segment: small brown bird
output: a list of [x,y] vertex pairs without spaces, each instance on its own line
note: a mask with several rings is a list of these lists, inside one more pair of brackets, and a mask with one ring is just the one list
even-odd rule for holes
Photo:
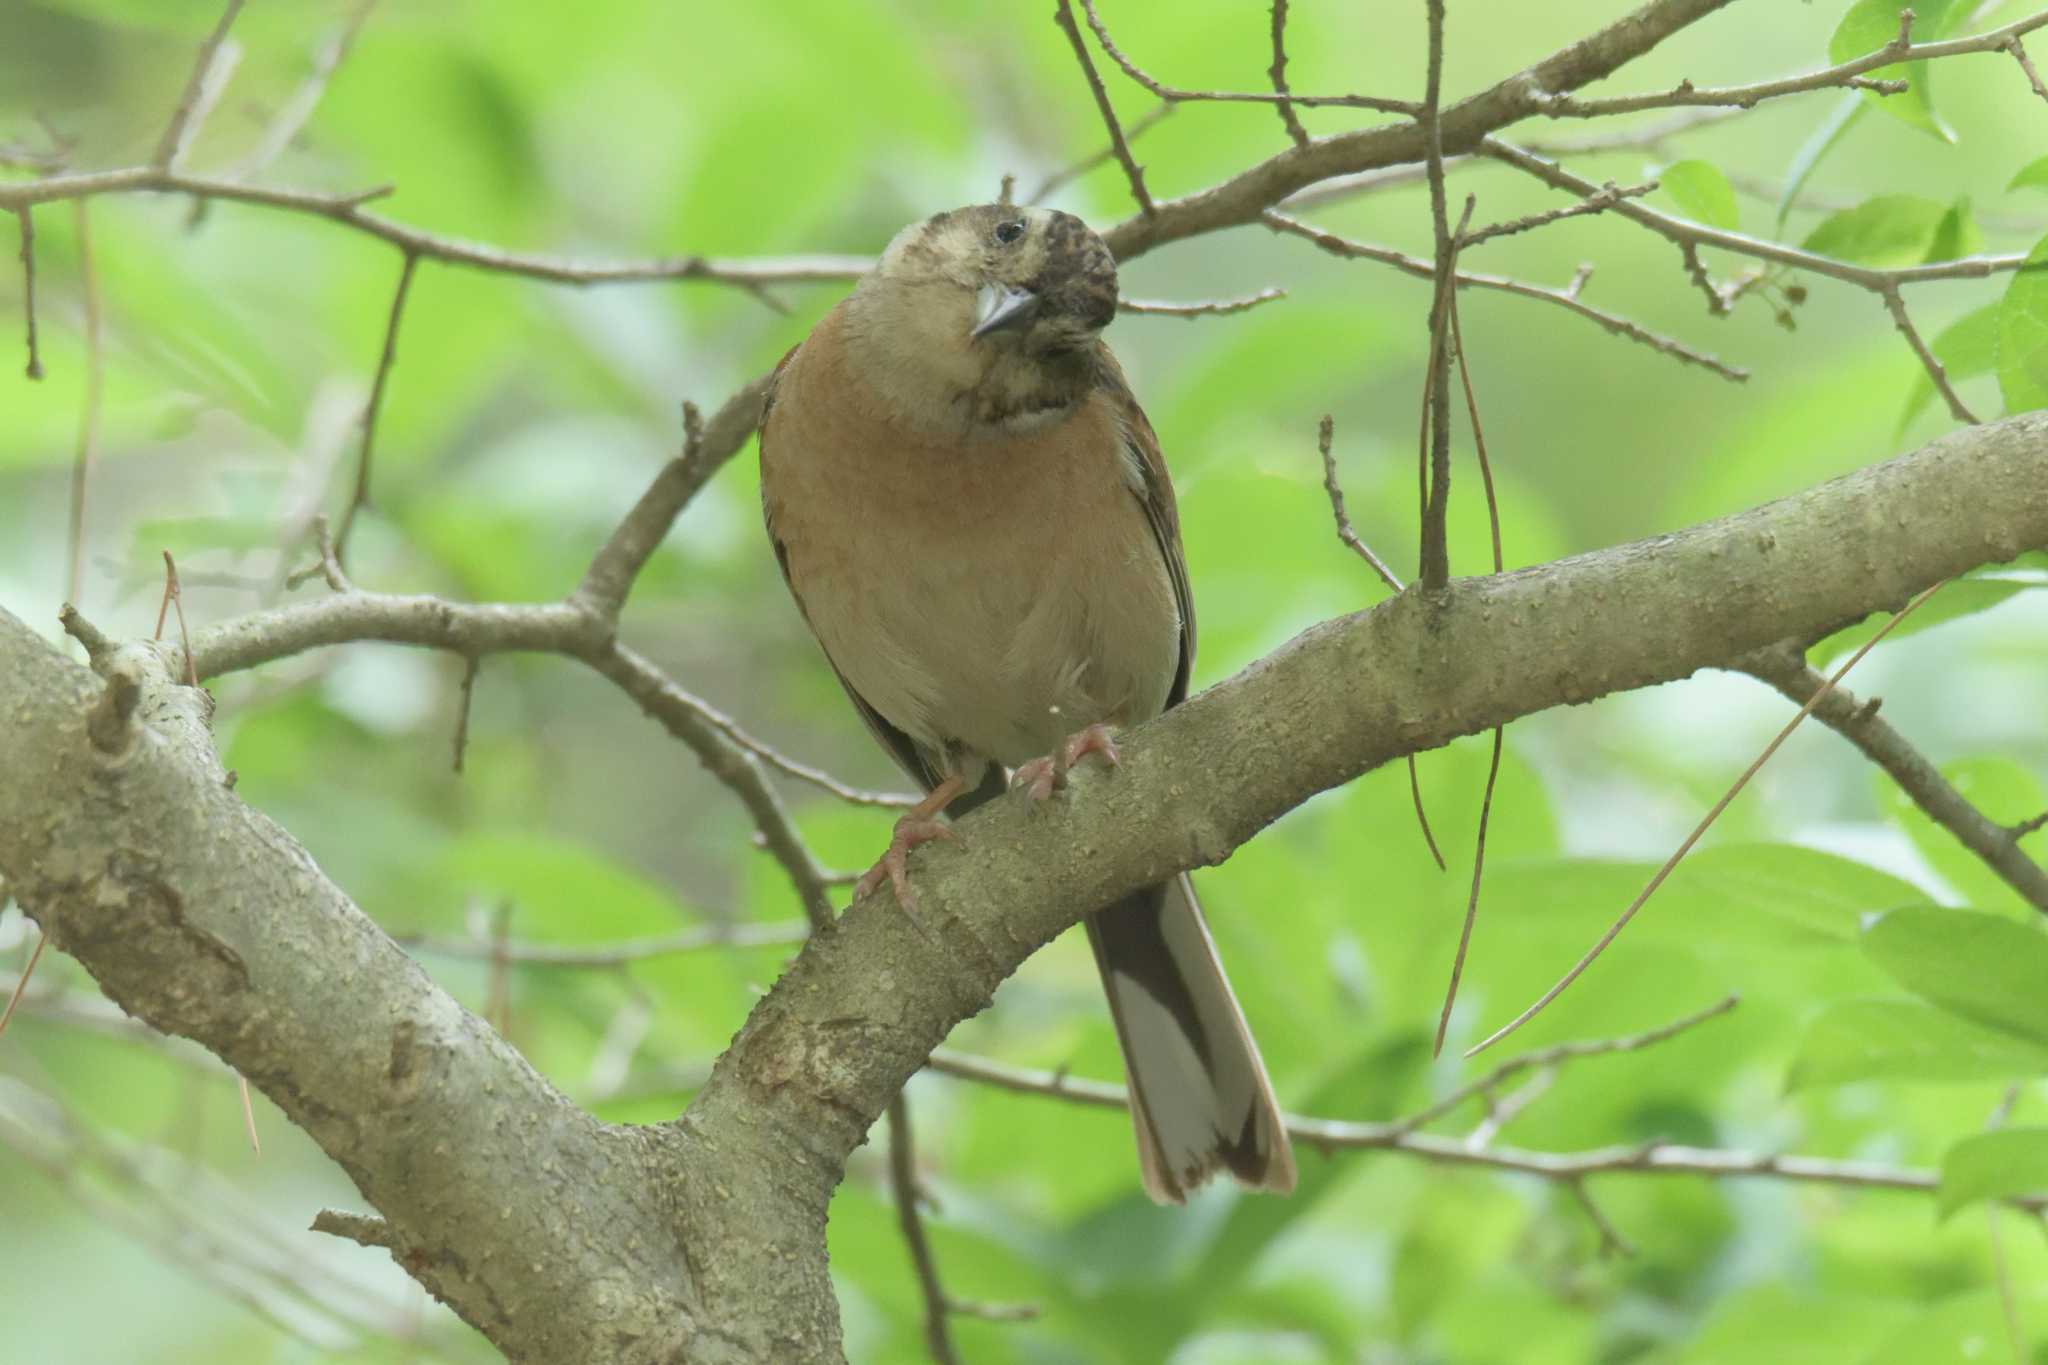
[[[1055,211],[986,204],[938,214],[901,232],[853,293],[825,316],[779,368],[760,433],[765,518],[786,582],[854,705],[880,743],[929,796],[906,816],[863,889],[888,875],[907,910],[906,850],[947,832],[937,813],[958,816],[1005,792],[1008,769],[1041,800],[1087,752],[1116,761],[1108,728],[1144,722],[1186,697],[1196,636],[1172,486],[1155,435],[1100,334],[1118,310],[1116,264],[1104,241],[1076,217]],[[1186,875],[1133,894],[1086,919],[1125,1060],[1144,1186],[1156,1201],[1178,1203],[1222,1168],[1250,1187],[1286,1193],[1296,1184],[1292,1154],[1262,1062],[1225,977]]]

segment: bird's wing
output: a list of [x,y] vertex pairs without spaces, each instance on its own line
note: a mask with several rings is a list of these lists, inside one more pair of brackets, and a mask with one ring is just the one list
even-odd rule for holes
[[1196,628],[1191,589],[1181,541],[1175,495],[1157,435],[1128,384],[1117,361],[1105,345],[1097,343],[1097,394],[1113,409],[1136,475],[1131,489],[1143,507],[1154,538],[1167,567],[1181,626],[1181,649],[1173,683],[1166,703],[1170,708],[1186,698],[1196,645]]
[[[928,792],[944,781],[943,756],[917,744],[908,734],[891,724],[856,690],[826,650],[827,661],[852,704],[872,734],[903,771]],[[773,508],[764,500],[764,517],[779,569],[792,598],[816,639],[820,638],[809,617],[809,611],[791,575],[787,549],[776,528]],[[765,451],[771,441],[771,418],[778,386],[800,347],[792,347],[778,364],[768,388],[758,434]]]

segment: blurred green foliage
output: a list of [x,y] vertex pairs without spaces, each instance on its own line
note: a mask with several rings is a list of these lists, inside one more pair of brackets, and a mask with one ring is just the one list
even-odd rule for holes
[[[1940,1221],[1931,1195],[1760,1180],[1611,1174],[1586,1187],[1634,1253],[1615,1257],[1566,1187],[1396,1155],[1302,1152],[1303,1188],[1285,1203],[1216,1193],[1181,1211],[1146,1204],[1121,1115],[925,1076],[911,1085],[938,1260],[954,1296],[1039,1306],[1033,1322],[955,1321],[974,1362],[1951,1362],[2009,1353],[1983,1208]],[[677,6],[385,0],[269,182],[332,191],[395,183],[378,211],[437,233],[597,260],[876,250],[911,218],[1041,180],[1104,141],[1070,51],[1043,11],[938,0]],[[1659,1139],[1940,1169],[1944,1209],[2039,1182],[2048,1105],[2030,1083],[1997,1136],[1978,1136],[2009,1084],[2036,1082],[2048,1057],[2048,947],[2035,914],[1835,737],[1799,733],[1594,970],[1510,1046],[1631,1034],[1739,993],[1736,1011],[1653,1049],[1573,1063],[1496,1141],[1562,1153]],[[1487,746],[1471,740],[1421,759],[1421,784],[1452,872],[1435,870],[1396,769],[1311,801],[1202,879],[1216,935],[1287,1105],[1331,1118],[1396,1118],[1478,1073],[1456,1055],[1544,989],[1605,926],[1788,712],[1748,680],[1712,676],[1527,720],[1511,730],[1488,843],[1482,915],[1443,1060],[1428,1047],[1464,903]],[[448,770],[461,663],[364,644],[221,681],[219,741],[247,799],[276,817],[391,932],[592,946],[694,926],[790,920],[798,907],[733,801],[616,694],[561,660],[492,658],[478,680],[465,775]],[[294,528],[344,496],[398,258],[337,224],[251,207],[133,196],[92,201],[89,225],[107,336],[103,452],[91,489],[81,606],[110,632],[148,633],[168,547],[201,622],[284,599]],[[1529,301],[1474,293],[1461,306],[1513,567],[1724,514],[1925,442],[1951,420],[1872,295],[1777,274],[1727,319],[1708,318],[1669,248],[1603,216],[1489,244],[1474,266],[1556,286],[1595,261],[1586,298],[1753,370],[1737,387]],[[844,286],[778,288],[775,304],[709,284],[562,289],[426,262],[414,284],[380,428],[376,493],[351,566],[367,585],[480,599],[558,596],[677,442],[677,402],[713,405],[795,343]],[[1285,285],[1291,297],[1236,319],[1124,319],[1111,333],[1174,464],[1203,634],[1198,686],[1235,672],[1312,622],[1374,603],[1381,589],[1331,537],[1314,429],[1326,410],[1358,529],[1393,564],[1412,564],[1425,284],[1247,228],[1155,252],[1125,269],[1127,294],[1190,301]],[[2040,103],[1995,53],[1905,70],[1910,93],[1786,99],[1651,149],[1580,158],[1602,180],[1663,174],[1680,211],[1774,236],[1871,265],[2028,250],[2043,233]],[[485,1359],[489,1352],[368,1251],[280,1232],[287,1256],[347,1269],[404,1312],[348,1350],[184,1277],[211,1254],[186,1242],[154,1260],[110,1210],[148,1202],[108,1164],[70,1152],[52,1180],[0,1123],[0,1258],[8,1359],[124,1362]],[[786,598],[757,529],[751,460],[742,457],[691,506],[635,591],[627,633],[679,679],[785,750],[869,785],[896,782],[854,721]],[[427,966],[580,1101],[621,1122],[671,1118],[788,952],[758,947],[671,955],[593,971],[421,952]],[[1960,582],[1854,678],[1996,820],[2039,814],[2048,755],[2048,615],[2039,561]],[[0,1065],[122,1150],[213,1170],[290,1228],[354,1192],[259,1098],[263,1159],[247,1155],[228,1080],[79,1023],[45,1001],[15,1020]],[[217,9],[211,0],[10,0],[0,14],[0,144],[43,145],[43,119],[89,168],[144,161]],[[85,386],[78,214],[37,210],[45,380],[0,377],[0,605],[45,623],[65,595],[65,488]],[[1615,89],[1746,82],[1869,52],[1899,30],[1892,1],[1731,9],[1636,63]],[[2028,272],[1914,286],[1913,315],[1980,416],[2048,404],[2048,283]],[[1019,1064],[1114,1078],[1117,1054],[1086,952],[1071,936],[1036,957],[952,1045]],[[920,1301],[876,1151],[859,1153],[829,1231],[853,1360],[918,1361]],[[255,2],[235,25],[241,65],[189,161],[211,171],[246,156],[352,4]],[[1120,44],[1175,84],[1259,89],[1268,60],[1266,8],[1247,0],[1105,1]],[[1297,91],[1419,89],[1422,14],[1296,0],[1288,75]],[[1614,18],[1615,3],[1451,7],[1446,89],[1471,90]],[[1189,194],[1286,145],[1269,109],[1184,106],[1139,144],[1156,194]],[[801,828],[827,863],[864,866],[886,836],[887,816],[791,788]],[[1427,254],[1427,200],[1413,187],[1317,209],[1334,230]],[[2031,1361],[2048,1361],[2048,1245],[2010,1214],[2003,1249]],[[1553,205],[1542,190],[1492,165],[1457,171],[1484,222]],[[1105,225],[1131,211],[1121,173],[1100,166],[1054,198]],[[1485,511],[1461,466],[1451,520],[1457,568],[1487,563]],[[1916,39],[1961,30],[1972,6],[1919,2]],[[91,983],[53,953],[39,980],[90,1000]],[[0,946],[16,962],[33,933],[7,911]],[[1355,126],[1345,110],[1301,110],[1314,133]],[[1151,102],[1120,77],[1110,88],[1127,121]],[[19,275],[3,273],[0,316],[20,316]],[[1470,1105],[1431,1131],[1469,1131]]]

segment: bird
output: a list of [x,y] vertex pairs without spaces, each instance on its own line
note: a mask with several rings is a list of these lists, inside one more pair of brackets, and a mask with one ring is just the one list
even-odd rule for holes
[[[999,202],[944,211],[902,229],[856,286],[782,360],[770,385],[759,435],[761,490],[767,530],[788,589],[866,728],[927,795],[903,817],[857,895],[887,879],[915,918],[904,858],[918,843],[954,836],[938,815],[957,818],[1018,784],[1043,801],[1089,756],[1116,763],[1115,730],[1151,719],[1187,696],[1196,628],[1174,494],[1157,436],[1101,334],[1118,312],[1117,264],[1105,241],[1075,215]],[[1297,1178],[1288,1136],[1263,1063],[1185,873],[1133,893],[1084,918],[1124,1059],[1143,1188],[1156,1203],[1177,1204],[1222,1171],[1249,1189],[1288,1193]]]

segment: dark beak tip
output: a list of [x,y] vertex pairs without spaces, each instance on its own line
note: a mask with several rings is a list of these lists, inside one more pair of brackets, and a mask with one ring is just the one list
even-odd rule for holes
[[984,296],[978,302],[976,323],[970,332],[970,339],[978,340],[991,333],[1019,326],[1029,321],[1036,312],[1040,301],[1038,294],[1030,290],[1011,287],[996,288],[992,286],[983,291]]

